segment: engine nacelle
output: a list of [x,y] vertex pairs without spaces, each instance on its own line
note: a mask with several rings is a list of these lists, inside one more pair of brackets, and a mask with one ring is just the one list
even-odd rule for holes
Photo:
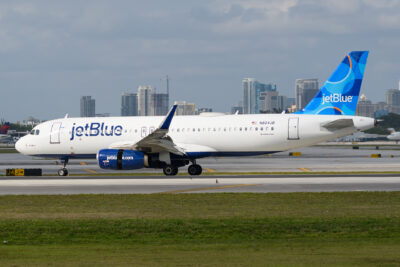
[[144,168],[145,162],[145,156],[143,152],[134,150],[110,149],[103,149],[98,152],[97,156],[97,160],[100,168],[104,169],[121,170],[128,170]]

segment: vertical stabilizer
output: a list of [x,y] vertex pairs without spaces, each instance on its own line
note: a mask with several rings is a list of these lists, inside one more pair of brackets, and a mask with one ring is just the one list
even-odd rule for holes
[[312,100],[308,104],[305,108],[295,113],[298,114],[308,114],[331,115],[355,115],[361,85],[367,60],[369,51],[353,51],[346,56],[331,76]]

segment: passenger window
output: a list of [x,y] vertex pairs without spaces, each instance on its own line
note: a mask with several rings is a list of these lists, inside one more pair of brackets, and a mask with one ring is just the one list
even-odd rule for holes
[[36,130],[36,135],[39,135],[40,131],[38,130]]
[[180,132],[180,130],[181,129],[177,128],[177,132]]
[[271,127],[272,132],[274,129],[274,127]]
[[239,130],[242,131],[242,127],[240,127]]
[[247,131],[247,127],[243,128],[246,130],[244,131]]
[[199,133],[201,130],[199,127],[198,129]]
[[226,128],[224,128],[224,131],[226,131]]
[[214,133],[216,130],[216,128],[214,128]]
[[258,127],[255,127],[255,131],[258,131]]
[[193,130],[194,133],[196,131],[194,127]]
[[261,132],[263,129],[263,127],[260,127]]

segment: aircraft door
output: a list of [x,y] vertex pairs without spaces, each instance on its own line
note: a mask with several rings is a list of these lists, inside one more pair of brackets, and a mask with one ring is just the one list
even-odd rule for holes
[[61,122],[54,122],[51,128],[50,137],[50,144],[60,144],[60,134]]
[[299,138],[299,119],[298,117],[296,118],[289,118],[288,123],[288,140],[298,140]]

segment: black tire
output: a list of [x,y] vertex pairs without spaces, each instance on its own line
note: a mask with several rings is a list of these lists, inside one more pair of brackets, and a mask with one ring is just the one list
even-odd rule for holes
[[197,172],[196,170],[196,175],[201,175],[202,173],[202,167],[201,166],[196,164]]
[[67,176],[68,174],[68,170],[65,168],[60,169],[58,171],[58,175],[61,176]]
[[173,176],[177,174],[178,172],[178,168],[176,166],[170,165],[166,165],[163,169],[164,174],[167,176]]
[[201,166],[196,164],[193,164],[189,166],[188,169],[188,173],[191,175],[200,175],[202,172],[202,168]]

